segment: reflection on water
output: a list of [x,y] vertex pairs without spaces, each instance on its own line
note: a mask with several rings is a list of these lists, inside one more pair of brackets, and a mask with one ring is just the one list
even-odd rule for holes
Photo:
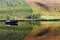
[[[0,28],[1,30],[0,31],[4,32],[3,33],[11,31],[10,32],[13,30],[13,32],[16,32],[18,36],[19,35],[20,35],[18,39],[19,39],[19,38],[22,40],[23,39],[29,34],[33,35],[33,36],[43,31],[47,28],[52,28],[48,30],[49,32],[49,30],[53,31],[54,30],[60,32],[60,22],[56,22],[55,20],[55,22],[51,21],[45,22],[47,21],[20,21],[19,23],[18,21],[18,26],[11,26],[8,30],[8,27],[7,29],[4,22],[0,22]],[[2,31],[2,29],[3,29],[3,30]],[[9,33],[9,35],[10,35],[10,34]],[[16,35],[16,34],[15,33],[15,35]],[[4,35],[3,34],[3,36],[4,36]],[[13,36],[13,38],[14,38],[14,37]],[[20,37],[21,37],[22,38],[20,38]]]
[[18,23],[18,26],[23,28],[22,29],[22,30],[27,29],[25,30],[30,30],[30,32],[37,32],[35,33],[42,31],[47,28],[52,28],[49,30],[53,31],[56,30],[54,31],[59,31],[60,33],[59,28],[60,30],[60,22],[54,21],[31,21],[33,22],[29,21],[26,21],[22,22],[22,21]]
[[35,30],[38,29],[50,27],[54,28],[52,29],[60,27],[60,22],[54,21],[39,21],[37,22],[33,22],[33,27]]
[[[42,35],[46,33],[46,34],[50,32],[54,32],[52,33],[56,32],[56,33],[60,32],[60,22],[54,21],[36,21],[32,22],[32,28],[33,28],[30,32],[25,38],[25,39],[30,40],[31,39],[32,40],[33,37],[33,40],[35,40],[35,38],[38,38],[38,37],[35,36],[38,35]],[[39,38],[40,39],[41,36],[39,36]],[[53,35],[52,34],[52,36],[53,36]],[[44,38],[45,38],[45,37],[44,36]]]
[[[18,26],[16,27],[31,27],[33,29],[38,29],[48,27],[60,27],[60,22],[54,21],[20,21],[19,23],[18,21]],[[5,26],[5,23],[4,22],[0,22],[0,26]]]
[[[59,29],[60,31],[60,22],[54,21],[20,21],[19,23],[18,21],[18,26],[13,26],[9,27],[13,29],[12,30],[14,29],[18,30],[18,28],[21,32],[22,30],[26,32],[28,31],[29,33],[32,32],[38,33],[38,32],[42,31],[47,28],[52,28],[49,30],[54,31],[52,30],[59,31],[60,33]],[[0,29],[5,29],[6,27],[4,22],[0,22]]]

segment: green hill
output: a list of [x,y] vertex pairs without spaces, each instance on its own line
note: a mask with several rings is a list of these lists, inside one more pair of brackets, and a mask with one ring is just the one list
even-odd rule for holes
[[[24,0],[0,0],[0,20],[5,19],[8,17],[11,19],[15,19],[13,18],[20,19],[26,19],[26,16],[30,14],[31,14],[32,11],[30,7],[26,4]],[[6,17],[6,15],[7,15],[7,16]]]

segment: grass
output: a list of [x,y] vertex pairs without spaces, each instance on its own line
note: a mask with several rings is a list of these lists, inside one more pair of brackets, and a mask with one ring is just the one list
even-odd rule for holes
[[[27,17],[25,16],[30,15],[32,12],[31,8],[26,3],[24,0],[21,0],[21,1],[20,0],[17,1],[16,0],[8,0],[8,1],[4,0],[1,1],[0,4],[1,7],[0,7],[0,20],[6,20],[8,16],[9,17],[9,19],[13,20],[16,17],[16,19],[27,19]],[[2,1],[4,1],[2,2]],[[4,2],[4,3],[3,3]],[[3,4],[3,5],[2,5]]]
[[27,19],[26,15],[27,17],[29,15],[33,12],[32,11],[31,9],[14,9],[12,10],[1,10],[0,13],[0,20],[4,20],[7,19],[7,16],[10,17],[8,18],[13,20],[13,17],[14,19],[16,15],[17,19]]

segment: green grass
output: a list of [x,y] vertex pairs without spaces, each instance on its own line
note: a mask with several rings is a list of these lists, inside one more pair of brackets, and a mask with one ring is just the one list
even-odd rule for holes
[[[20,1],[20,0],[16,1],[16,0],[8,0],[7,2],[6,0],[0,0],[1,2],[0,2],[0,20],[6,20],[8,16],[10,20],[10,19],[13,20],[15,17],[17,17],[17,19],[27,19],[27,16],[29,15],[32,14],[32,9],[28,6],[28,4],[26,4],[26,2],[23,0]],[[4,1],[2,2],[2,1]],[[3,3],[4,2],[4,3]],[[3,4],[3,5],[2,4]]]

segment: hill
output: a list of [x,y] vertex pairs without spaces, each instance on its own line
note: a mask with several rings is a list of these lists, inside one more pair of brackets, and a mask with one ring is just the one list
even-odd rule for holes
[[[26,4],[24,0],[19,1],[21,0],[0,0],[0,20],[4,20],[7,19],[8,16],[10,19],[26,19],[26,16],[30,14],[32,11],[30,7]],[[7,15],[7,16],[6,17],[6,15]]]

